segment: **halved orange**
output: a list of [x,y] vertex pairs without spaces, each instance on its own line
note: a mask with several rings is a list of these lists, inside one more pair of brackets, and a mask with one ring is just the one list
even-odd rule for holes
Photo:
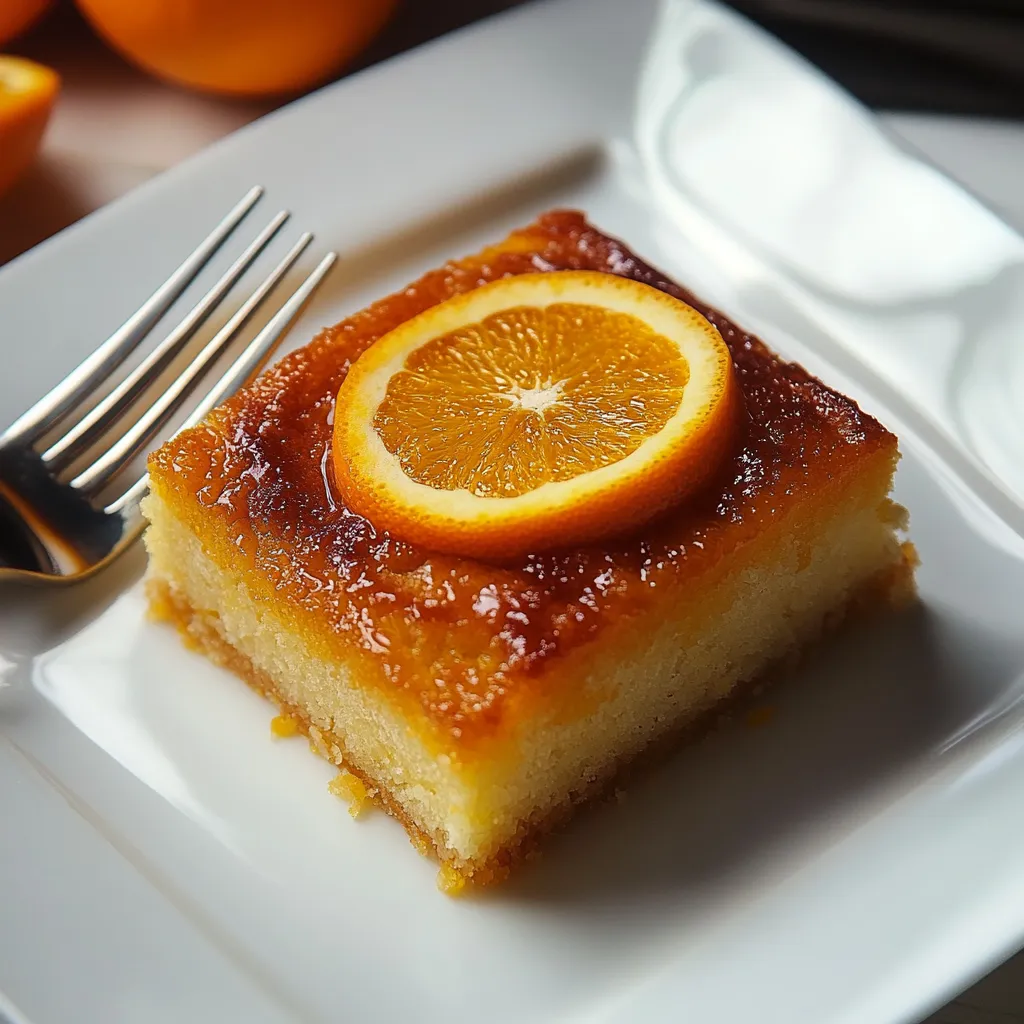
[[708,480],[732,445],[739,399],[729,351],[715,327],[690,306],[648,285],[601,272],[565,271],[507,277],[436,305],[382,337],[355,362],[340,389],[335,412],[333,455],[336,482],[347,505],[378,527],[435,550],[493,559],[599,540],[640,525],[686,497]]
[[59,91],[60,79],[56,72],[47,67],[19,57],[0,55],[0,194],[6,191],[29,168],[36,156],[47,124]]

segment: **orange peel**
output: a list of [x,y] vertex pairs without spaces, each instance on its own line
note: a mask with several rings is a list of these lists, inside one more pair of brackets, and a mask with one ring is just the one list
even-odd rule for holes
[[590,543],[638,527],[698,490],[714,473],[734,443],[739,396],[729,351],[715,327],[691,306],[646,284],[599,272],[565,271],[521,275],[496,281],[432,307],[378,339],[352,366],[338,393],[333,432],[333,464],[336,483],[347,506],[389,533],[438,551],[497,560],[540,550]]
[[304,90],[326,81],[368,44],[391,16],[397,0],[75,0],[79,9],[101,36],[129,60],[153,74],[182,86],[217,94],[237,96],[267,96]]

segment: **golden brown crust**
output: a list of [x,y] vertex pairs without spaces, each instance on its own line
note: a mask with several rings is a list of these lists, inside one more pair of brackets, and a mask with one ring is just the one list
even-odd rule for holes
[[[590,226],[578,212],[554,212],[481,254],[447,265],[320,334],[312,343],[287,357],[203,424],[168,443],[150,459],[152,487],[195,532],[214,561],[241,573],[254,596],[273,603],[291,627],[324,656],[361,657],[385,695],[453,748],[465,747],[525,719],[559,684],[559,662],[609,628],[643,614],[672,588],[684,589],[803,498],[885,451],[895,465],[897,440],[875,420],[795,365],[777,359],[757,340],[637,259],[626,247]],[[438,301],[506,274],[564,269],[591,269],[629,276],[681,297],[716,323],[732,353],[746,409],[743,434],[734,456],[702,494],[640,533],[603,546],[534,555],[501,567],[424,551],[381,532],[342,506],[329,480],[329,440],[335,395],[351,361],[381,334]]]
[[[457,876],[477,887],[502,882],[517,864],[536,855],[540,840],[566,823],[580,805],[597,801],[618,786],[626,775],[664,760],[687,740],[700,736],[770,684],[782,678],[795,667],[813,644],[795,649],[756,678],[736,687],[725,700],[714,703],[694,718],[648,747],[638,758],[630,755],[538,819],[520,822],[513,838],[494,856],[481,864],[462,861],[445,844],[445,836],[428,834],[414,822],[381,783],[342,757],[340,739],[313,727],[305,710],[282,699],[273,681],[224,638],[216,615],[195,609],[159,577],[146,581],[152,616],[175,626],[187,645],[207,655],[214,662],[232,671],[252,688],[275,704],[281,714],[293,719],[310,739],[311,750],[360,779],[373,802],[400,822],[419,852],[433,856]],[[842,607],[834,610],[822,623],[821,634],[832,632],[849,619],[885,608],[901,608],[914,597],[914,570],[918,559],[912,544],[903,544],[902,559],[868,582]],[[445,887],[457,892],[458,886],[449,884]]]

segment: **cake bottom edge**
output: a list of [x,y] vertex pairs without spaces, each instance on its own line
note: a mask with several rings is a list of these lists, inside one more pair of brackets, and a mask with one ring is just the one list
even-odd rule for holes
[[752,678],[735,685],[726,697],[713,701],[654,741],[638,754],[612,761],[607,770],[539,818],[522,819],[511,839],[485,861],[466,861],[445,845],[443,836],[427,833],[407,813],[399,800],[377,781],[336,752],[340,749],[312,723],[304,710],[284,699],[270,676],[226,639],[217,614],[196,608],[165,579],[151,575],[146,581],[151,617],[175,626],[187,645],[238,676],[255,691],[269,700],[308,737],[312,750],[356,780],[367,798],[402,824],[415,848],[424,855],[433,855],[441,865],[438,887],[453,895],[468,886],[481,887],[504,881],[516,865],[537,855],[541,839],[563,826],[578,809],[617,791],[628,777],[662,763],[686,744],[712,732],[722,720],[739,711],[755,697],[784,679],[824,638],[852,620],[883,609],[907,607],[915,598],[914,569],[919,561],[911,542],[901,544],[901,557],[861,585],[844,604],[825,613],[817,633],[801,641]]

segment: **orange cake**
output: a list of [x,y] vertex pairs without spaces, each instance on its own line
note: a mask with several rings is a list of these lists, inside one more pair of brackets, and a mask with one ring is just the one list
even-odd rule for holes
[[[558,211],[472,257],[448,264],[318,335],[196,426],[165,445],[150,460],[149,594],[154,614],[175,624],[189,644],[233,671],[279,707],[278,731],[303,730],[318,752],[347,772],[334,791],[381,805],[401,821],[418,846],[434,851],[450,884],[495,881],[575,805],[598,793],[646,749],[663,749],[708,711],[798,652],[855,606],[891,605],[912,594],[912,549],[900,539],[906,514],[888,498],[898,457],[897,439],[872,417],[662,276],[576,213]],[[692,306],[717,328],[731,355],[740,409],[736,431],[709,480],[650,523],[601,541],[488,561],[432,551],[383,531],[345,505],[331,466],[336,394],[353,362],[375,341],[438,303],[510,275],[567,270],[597,271],[645,283]]]

